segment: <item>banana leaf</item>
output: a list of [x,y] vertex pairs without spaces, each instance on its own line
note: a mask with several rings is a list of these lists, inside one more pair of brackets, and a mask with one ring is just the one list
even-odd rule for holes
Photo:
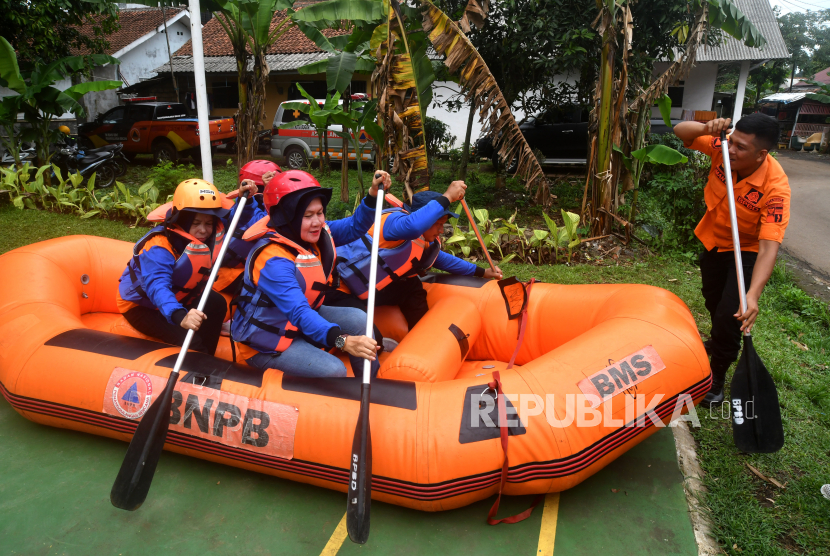
[[524,138],[496,81],[483,59],[455,22],[428,0],[422,1],[424,7],[422,25],[436,51],[445,56],[445,63],[450,74],[458,74],[460,83],[466,92],[468,100],[474,102],[482,121],[487,118],[490,124],[490,132],[495,151],[502,160],[512,160],[518,156],[517,175],[523,177],[527,187],[536,184],[546,186],[547,182],[541,165]]
[[329,0],[310,5],[298,11],[292,16],[295,21],[302,21],[311,22],[326,21],[330,22],[348,20],[354,22],[381,22],[385,17],[386,10],[383,3],[373,0]]

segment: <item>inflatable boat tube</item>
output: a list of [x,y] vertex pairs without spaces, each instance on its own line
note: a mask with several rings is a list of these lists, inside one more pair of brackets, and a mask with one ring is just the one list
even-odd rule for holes
[[[497,493],[504,456],[499,439],[499,413],[487,384],[498,369],[508,401],[504,423],[509,429],[509,473],[504,493],[511,495],[562,491],[582,482],[703,398],[712,382],[707,357],[690,312],[680,299],[665,290],[643,285],[534,285],[529,297],[526,332],[513,369],[504,370],[517,344],[519,319],[508,320],[508,306],[497,283],[472,278],[430,275],[426,283],[431,310],[409,334],[398,309],[379,311],[377,321],[385,333],[402,341],[396,350],[382,358],[382,368],[372,387],[373,499],[427,511],[454,509]],[[129,441],[138,421],[165,385],[179,349],[137,334],[116,311],[117,281],[131,254],[132,244],[98,237],[72,236],[21,247],[0,257],[0,391],[17,412],[35,422]],[[346,492],[349,455],[359,407],[360,379],[306,379],[232,363],[226,337],[214,356],[190,352],[175,393],[166,450]]]

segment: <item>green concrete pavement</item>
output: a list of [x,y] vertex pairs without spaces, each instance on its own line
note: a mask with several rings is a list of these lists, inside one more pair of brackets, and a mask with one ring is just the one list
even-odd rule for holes
[[[137,512],[123,512],[110,506],[108,494],[126,448],[125,443],[80,433],[36,425],[19,416],[6,402],[0,399],[0,554],[49,555],[263,555],[320,555],[346,511],[344,494],[170,453],[163,454],[148,501]],[[560,497],[555,546],[555,555],[697,555],[671,431],[665,429],[636,447],[601,472]],[[493,498],[457,510],[430,514],[374,502],[370,543],[361,547],[345,541],[337,554],[342,555],[536,555],[543,513],[541,504],[527,521],[512,525],[488,526],[484,520]],[[503,502],[500,516],[524,510],[533,497],[510,497]]]

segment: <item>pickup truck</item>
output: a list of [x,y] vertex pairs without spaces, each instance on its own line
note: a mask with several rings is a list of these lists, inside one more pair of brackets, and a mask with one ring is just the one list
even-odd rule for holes
[[[588,111],[574,105],[560,105],[551,108],[537,115],[528,117],[520,123],[519,127],[531,149],[540,149],[544,157],[542,165],[586,165],[588,155]],[[476,144],[476,156],[491,158],[495,167],[497,162],[489,133],[485,129]],[[670,131],[662,119],[651,119],[651,133],[663,134]],[[513,174],[517,166],[517,159],[508,164],[507,172]],[[673,125],[680,120],[672,120]]]
[[[134,159],[135,155],[152,153],[156,162],[175,161],[181,157],[189,156],[198,162],[200,154],[198,121],[195,117],[188,118],[185,104],[176,103],[150,101],[148,102],[129,102],[125,105],[116,107],[98,117],[95,121],[79,125],[78,132],[81,148],[98,147],[114,143],[123,143],[123,152],[130,159]],[[214,148],[222,144],[234,142],[236,138],[235,123],[232,118],[212,118],[209,122],[211,144]]]

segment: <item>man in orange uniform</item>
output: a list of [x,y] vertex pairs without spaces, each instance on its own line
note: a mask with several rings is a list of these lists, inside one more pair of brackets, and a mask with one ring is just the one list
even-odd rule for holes
[[712,164],[704,194],[706,213],[694,231],[706,250],[701,256],[702,291],[712,324],[707,350],[711,356],[712,388],[702,402],[709,405],[722,403],[726,371],[737,358],[740,350],[742,331],[751,331],[758,313],[758,301],[775,265],[777,254],[789,220],[790,190],[787,177],[779,163],[767,153],[777,145],[779,134],[778,122],[773,118],[760,113],[753,113],[739,120],[729,140],[729,155],[732,173],[744,277],[747,290],[747,312],[741,311],[734,259],[729,210],[720,137],[720,133],[730,127],[731,119],[717,119],[706,123],[682,122],[674,126],[675,133],[687,147],[702,152],[711,158]]

